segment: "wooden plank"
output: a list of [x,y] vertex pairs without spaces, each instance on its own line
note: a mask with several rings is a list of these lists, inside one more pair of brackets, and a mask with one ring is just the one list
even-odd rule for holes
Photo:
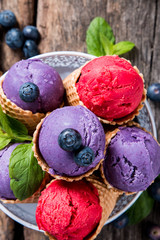
[[[15,14],[20,28],[22,30],[24,26],[31,24],[33,25],[35,16],[34,17],[35,12],[34,9],[36,1],[36,0],[1,0],[0,3],[0,10],[4,10],[8,9],[12,10]],[[16,61],[18,61],[23,58],[22,51],[20,50],[13,50],[8,47],[5,43],[4,41],[5,33],[6,31],[2,28],[0,28],[0,33],[1,31],[0,38],[0,71],[6,72]],[[2,212],[0,210],[0,239],[2,240],[6,240],[6,239],[10,240],[17,239],[21,240],[23,236],[23,226],[20,225],[16,223]],[[37,232],[36,231],[33,238],[32,235],[33,230],[29,235],[29,229],[28,231],[28,234],[31,238],[28,239],[39,239],[37,238],[36,237]]]
[[[22,30],[24,26],[35,23],[34,22],[34,17],[35,12],[34,9],[36,0],[11,0],[13,1],[7,0],[1,0],[0,3],[0,9],[3,10],[9,9],[15,13],[18,23],[18,27]],[[1,27],[2,38],[1,36],[2,41],[0,50],[1,56],[0,66],[0,70],[4,72],[8,70],[13,64],[23,58],[22,50],[13,50],[8,47],[5,43],[4,40],[5,32]]]
[[14,235],[15,225],[14,221],[6,215],[1,211],[0,212],[0,239],[3,240],[12,240],[14,239]]
[[[160,1],[155,1],[155,8],[156,8],[154,16],[154,24],[153,28],[154,32],[153,39],[151,43],[151,50],[152,52],[150,64],[150,74],[147,82],[148,84],[149,85],[153,83],[159,82],[160,84],[160,69],[159,65],[160,61],[160,37],[159,39],[160,33],[159,25],[160,23]],[[156,104],[151,101],[149,101],[150,104],[153,111],[154,117],[156,121],[157,131],[158,135],[158,139],[160,142],[160,103],[156,103]]]
[[37,240],[48,240],[49,238],[48,237],[43,234],[45,233],[35,231],[27,228],[25,226],[24,228],[24,239],[27,240],[32,240],[30,239]]
[[[133,0],[128,1],[126,0],[93,0],[83,0],[79,1],[69,0],[38,0],[37,17],[37,26],[41,34],[41,41],[39,46],[41,53],[52,51],[72,50],[77,51],[86,52],[85,35],[90,22],[94,17],[99,16],[104,17],[109,23],[113,29],[116,38],[116,42],[126,40],[132,41],[136,44],[136,48],[131,52],[125,55],[125,57],[131,60],[141,71],[144,75],[146,86],[154,82],[160,82],[159,76],[160,74],[159,62],[160,58],[159,54],[160,50],[159,40],[160,6],[160,0],[154,0],[153,1],[147,0],[145,1],[141,0],[137,1]],[[156,205],[151,215],[143,222],[135,226],[128,227],[124,229],[120,230],[115,229],[111,224],[103,228],[96,240],[110,240],[115,239],[124,240],[122,239],[135,240],[140,239],[147,240],[142,230],[146,226],[145,223],[148,219],[156,222],[156,223],[160,222],[159,210],[159,206]],[[21,28],[28,22],[30,25],[34,20],[34,13],[33,9],[35,5],[35,1],[28,0],[0,0],[0,8],[4,9],[8,8],[14,11],[19,21]],[[21,58],[20,53],[10,50],[4,43],[0,50],[3,57],[0,57],[2,66],[1,70],[7,70],[13,63]],[[47,239],[43,234],[24,228],[24,236],[25,240],[30,240]],[[159,135],[160,137],[160,109],[159,104],[150,103],[154,114]]]

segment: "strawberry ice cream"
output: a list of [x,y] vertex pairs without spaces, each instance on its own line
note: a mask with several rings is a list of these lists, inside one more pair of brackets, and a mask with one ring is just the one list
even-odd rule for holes
[[77,91],[80,98],[84,105],[88,108],[98,116],[107,120],[111,121],[115,119],[119,119],[133,112],[137,108],[141,101],[143,94],[143,79],[127,60],[126,60],[115,55],[113,56],[103,56],[95,59],[91,61],[82,68],[80,77],[76,85]]
[[83,180],[76,182],[67,182],[63,180],[55,180],[43,191],[38,203],[36,211],[36,219],[38,227],[53,236],[58,240],[82,240],[92,232],[97,226],[101,218],[102,209],[99,203],[99,198],[97,189],[89,182]]

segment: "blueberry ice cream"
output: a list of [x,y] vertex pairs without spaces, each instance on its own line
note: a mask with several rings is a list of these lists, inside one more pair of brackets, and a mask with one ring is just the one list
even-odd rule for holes
[[[68,176],[72,177],[81,175],[87,172],[92,169],[104,158],[105,142],[105,136],[103,128],[97,117],[89,110],[81,106],[64,107],[63,108],[54,110],[50,115],[45,118],[40,129],[38,142],[39,150],[44,160],[49,167],[49,173],[53,175]],[[73,149],[65,150],[60,145],[59,136],[68,129],[75,130],[76,134],[67,133],[66,136],[63,135],[64,144],[69,145],[73,144]],[[74,145],[75,140],[79,142],[77,143]],[[81,136],[79,139],[79,135]]]
[[59,107],[63,100],[64,89],[61,77],[55,69],[47,64],[38,59],[28,59],[26,60],[22,60],[16,63],[12,66],[8,72],[5,77],[2,85],[4,93],[9,100],[24,110],[29,110],[33,113],[44,113],[49,112]]
[[120,127],[117,133],[111,140],[106,152],[105,159],[103,163],[103,171],[106,178],[109,183],[116,188],[124,191],[131,192],[136,192],[145,190],[151,183],[160,173],[160,146],[152,136],[148,133],[140,128],[133,126],[135,127]]

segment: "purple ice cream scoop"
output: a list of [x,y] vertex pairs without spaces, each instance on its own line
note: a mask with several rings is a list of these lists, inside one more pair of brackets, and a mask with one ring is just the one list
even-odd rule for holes
[[135,192],[142,191],[149,187],[152,181],[159,175],[160,171],[160,146],[152,136],[148,133],[137,127],[120,127],[115,137],[111,139],[111,141],[107,149],[104,162],[103,163],[103,171],[106,178],[109,183],[116,188],[124,191],[131,192]]
[[13,193],[13,192],[10,187],[9,167],[9,160],[12,152],[16,147],[20,143],[14,143],[16,144],[9,145],[2,150],[0,152],[0,167],[1,165],[0,172],[0,178],[1,182],[0,187],[0,198],[3,199],[16,199]]
[[[14,64],[10,69],[6,75],[3,84],[3,90],[7,98],[18,106],[24,110],[29,110],[33,113],[39,112],[44,113],[49,112],[59,107],[63,100],[64,90],[63,83],[61,78],[57,71],[52,67],[38,59],[28,59],[26,60],[22,60]],[[38,86],[39,90],[39,94],[37,98],[32,102],[25,102],[20,98],[19,93],[20,88],[23,84],[29,82],[33,83]]]
[[[87,172],[98,164],[100,160],[104,158],[105,142],[105,134],[102,126],[97,117],[89,110],[81,106],[68,106],[60,109],[54,110],[50,115],[46,117],[41,127],[39,135],[39,139],[38,143],[40,152],[48,165],[50,174],[54,175],[67,176],[78,176],[83,174]],[[67,128],[71,128],[79,132],[81,136],[82,140],[82,147],[86,146],[90,147],[93,151],[95,155],[94,161],[88,166],[80,166],[75,163],[74,158],[74,153],[65,151],[59,146],[58,142],[58,138],[61,132]]]

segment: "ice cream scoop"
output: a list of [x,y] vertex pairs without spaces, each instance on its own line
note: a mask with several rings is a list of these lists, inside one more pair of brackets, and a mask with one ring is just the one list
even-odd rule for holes
[[9,161],[12,151],[20,144],[18,143],[14,143],[16,144],[9,145],[2,150],[0,150],[0,166],[1,164],[0,173],[0,177],[1,181],[0,188],[0,198],[3,199],[16,199],[13,193],[13,192],[10,187],[9,167]]
[[[4,93],[9,100],[24,110],[29,110],[33,113],[45,113],[53,110],[60,106],[63,99],[64,89],[61,77],[55,69],[47,64],[38,59],[28,59],[26,60],[22,60],[16,63],[12,66],[8,72],[5,77],[2,85]],[[37,86],[36,91],[34,86]],[[28,85],[24,87],[27,82]]]
[[160,171],[160,147],[156,140],[152,136],[152,135],[138,127],[133,126],[131,127],[120,127],[116,134],[111,140],[107,148],[104,162],[103,163],[103,173],[107,181],[114,187],[123,191],[130,192],[135,192],[142,191],[149,187],[152,181],[159,175]]
[[102,56],[104,57],[97,58],[93,60],[87,64],[82,68],[80,77],[76,85],[77,91],[79,95],[80,99],[86,107],[93,111],[96,115],[105,119],[110,120],[121,118],[127,115],[137,108],[142,98],[143,90],[143,81],[141,77],[132,66],[128,61],[117,56]]
[[101,121],[105,123],[109,123],[114,125],[117,123],[121,125],[134,118],[134,116],[139,114],[139,111],[142,107],[142,103],[145,98],[145,90],[143,84],[143,76],[136,67],[132,66],[129,61],[126,60],[115,55],[111,56],[104,56],[96,58],[92,60],[80,68],[76,70],[64,79],[64,86],[66,90],[66,94],[68,101],[70,105],[76,105],[80,104],[85,106],[93,112],[99,117]]
[[[89,110],[81,106],[68,106],[58,109],[54,110],[50,115],[46,117],[42,123],[38,126],[33,138],[34,145],[34,149],[35,155],[43,169],[48,172],[55,177],[55,175],[67,177],[72,177],[81,176],[86,173],[90,171],[94,171],[95,167],[97,168],[104,157],[105,143],[105,134],[102,126],[97,117]],[[63,150],[65,149],[60,145],[59,136],[62,136],[66,143],[70,145],[76,139],[77,139],[79,148],[72,151]],[[78,135],[72,135],[72,131],[67,131],[67,134],[65,136],[63,130],[71,129],[78,133]],[[78,139],[80,134],[81,140]],[[79,145],[80,140],[81,146]]]
[[55,180],[43,191],[39,199],[36,211],[36,219],[39,229],[46,231],[49,235],[53,236],[58,240],[70,239],[77,240],[82,240],[86,238],[91,232],[95,230],[101,219],[102,215],[102,208],[100,205],[100,203],[97,189],[89,182],[85,180],[78,181],[74,182],[67,182],[63,180]]

